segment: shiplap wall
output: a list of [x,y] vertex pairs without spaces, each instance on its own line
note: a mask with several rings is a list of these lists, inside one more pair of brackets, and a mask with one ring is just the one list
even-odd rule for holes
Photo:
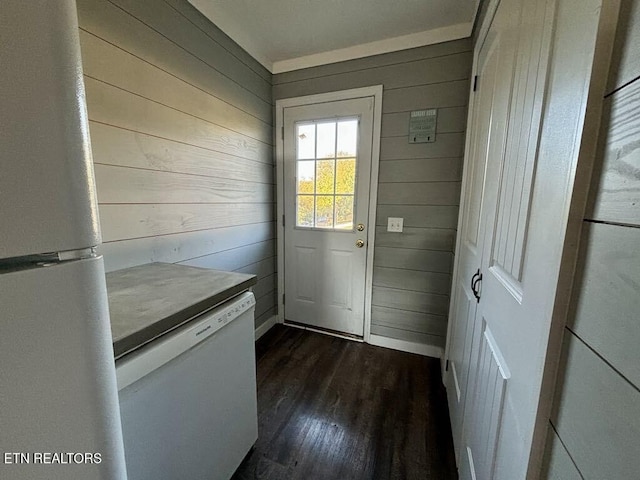
[[271,74],[184,0],[77,0],[90,127],[103,241],[101,249],[108,271],[158,261],[256,274],[260,278],[256,287],[256,327],[275,313],[275,253],[272,100]]
[[640,465],[640,163],[640,0],[622,0],[620,16],[600,139],[600,147],[584,222],[570,315],[565,334],[561,367],[550,425],[546,467],[543,478],[558,480],[637,478]]
[[[453,254],[457,221],[472,55],[470,39],[450,42],[274,75],[273,80],[273,100],[381,84],[384,86],[381,148],[373,280],[372,323],[371,333],[402,340],[443,347],[445,340]],[[408,125],[410,111],[438,107],[437,142],[426,144],[408,144]],[[386,233],[387,218],[391,217],[404,217],[404,233]]]

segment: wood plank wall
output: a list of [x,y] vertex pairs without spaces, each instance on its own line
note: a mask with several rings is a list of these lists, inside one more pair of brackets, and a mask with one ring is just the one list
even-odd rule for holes
[[565,332],[561,367],[550,425],[547,464],[543,477],[556,480],[598,478],[637,478],[640,462],[640,263],[640,0],[622,0],[620,16],[600,139],[600,151],[593,177],[589,203],[584,220],[579,259],[569,320]]
[[158,261],[258,274],[256,317],[257,327],[275,313],[275,251],[272,93],[271,74],[184,0],[77,0],[92,145],[103,240],[101,250],[108,271]]
[[[274,75],[273,100],[381,84],[384,86],[380,170],[378,193],[372,317],[372,333],[398,339],[440,347],[444,347],[458,210],[472,55],[470,39],[450,42]],[[408,144],[408,124],[410,111],[438,107],[437,141],[430,144]],[[404,218],[404,233],[386,233],[386,223],[389,216]]]

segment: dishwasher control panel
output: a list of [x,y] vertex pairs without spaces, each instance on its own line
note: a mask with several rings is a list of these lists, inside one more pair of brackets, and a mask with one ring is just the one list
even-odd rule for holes
[[252,293],[245,293],[238,297],[228,305],[215,308],[209,313],[205,313],[202,317],[194,320],[195,324],[189,330],[191,335],[196,343],[214,333],[233,319],[252,308],[255,304],[255,299]]
[[215,333],[231,321],[254,308],[256,302],[253,293],[245,292],[224,303],[213,308],[174,330],[169,332],[150,342],[138,350],[124,356],[116,361],[116,373],[118,390],[125,388],[178,356]]

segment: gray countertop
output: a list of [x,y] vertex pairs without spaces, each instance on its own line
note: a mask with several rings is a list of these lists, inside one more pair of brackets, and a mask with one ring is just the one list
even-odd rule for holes
[[106,275],[114,350],[114,356],[118,358],[187,321],[194,316],[246,290],[256,283],[256,276],[164,263],[153,263],[112,272]]

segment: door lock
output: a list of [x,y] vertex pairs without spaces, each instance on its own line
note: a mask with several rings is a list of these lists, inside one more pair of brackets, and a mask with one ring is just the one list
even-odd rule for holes
[[360,223],[361,224],[358,224],[356,228],[358,232],[359,230],[361,233],[365,228],[364,224]]
[[359,239],[356,242],[356,247],[361,248],[363,247],[365,242],[363,241],[365,240]]

